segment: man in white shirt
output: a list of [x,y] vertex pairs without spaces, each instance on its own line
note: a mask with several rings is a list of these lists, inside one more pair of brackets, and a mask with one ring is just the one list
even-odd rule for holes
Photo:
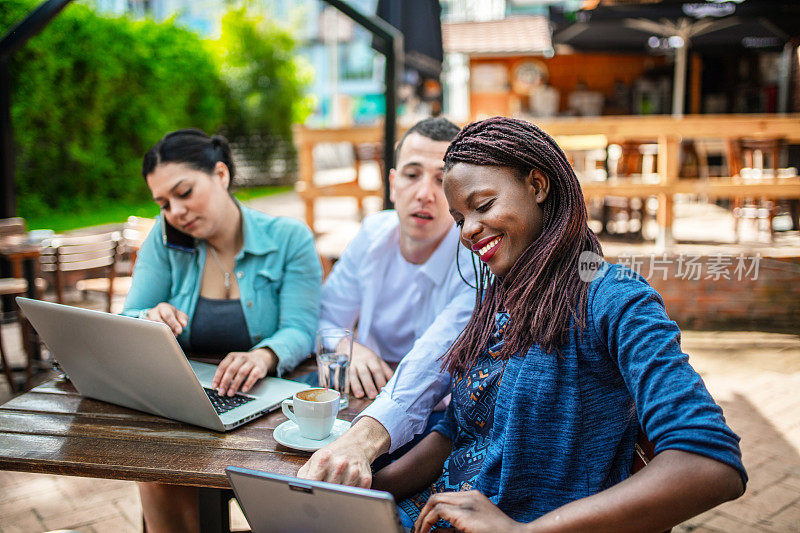
[[[443,156],[458,127],[441,117],[422,120],[408,130],[395,151],[396,167],[390,171],[391,198],[395,205],[396,211],[385,211],[366,218],[359,233],[348,246],[323,286],[320,327],[358,327],[349,374],[351,393],[360,397],[365,395],[376,400],[356,418],[351,428],[334,443],[316,452],[297,474],[301,477],[369,487],[371,481],[371,463],[384,452],[393,452],[424,431],[429,414],[449,390],[449,375],[441,370],[440,358],[467,324],[475,302],[474,277],[471,254],[459,244],[459,233],[453,222],[442,188]],[[394,374],[388,363],[399,362]]]

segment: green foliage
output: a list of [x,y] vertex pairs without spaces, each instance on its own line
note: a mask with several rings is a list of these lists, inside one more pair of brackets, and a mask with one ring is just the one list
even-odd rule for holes
[[226,103],[225,134],[247,152],[248,157],[267,173],[292,174],[296,165],[296,155],[292,142],[291,125],[305,120],[313,108],[313,99],[303,93],[312,80],[312,69],[293,54],[296,44],[291,34],[265,18],[248,10],[246,4],[231,8],[222,19],[222,32],[219,40],[209,43],[218,60],[222,77],[229,91]]
[[[99,16],[84,5],[71,4],[11,59],[12,117],[17,151],[16,174],[19,214],[34,216],[48,209],[77,209],[101,202],[146,199],[147,191],[140,174],[142,153],[167,131],[190,125],[214,132],[222,125],[224,87],[219,79],[213,59],[197,36],[168,22],[162,23]],[[0,22],[4,32],[39,3],[29,0],[3,0]]]
[[265,133],[291,140],[291,124],[302,123],[312,110],[313,100],[304,94],[305,87],[311,82],[311,68],[294,55],[295,41],[290,34],[265,18],[248,11],[246,6],[228,10],[222,20],[222,33],[219,40],[211,43],[220,64],[221,75],[230,91],[226,109],[226,129],[236,136],[258,135]]
[[[12,113],[16,150],[17,213],[28,218],[46,217],[53,212],[85,213],[93,209],[103,211],[109,204],[138,205],[150,196],[140,174],[142,154],[169,130],[194,126],[210,133],[222,131],[234,139],[262,136],[273,147],[291,147],[291,123],[304,120],[312,107],[303,94],[309,74],[293,57],[294,42],[289,34],[237,8],[225,16],[223,36],[219,41],[206,41],[172,21],[161,22],[99,15],[83,4],[70,4],[42,31],[11,58]],[[38,5],[40,0],[0,0],[0,36]],[[268,157],[271,148],[262,149],[260,153]]]

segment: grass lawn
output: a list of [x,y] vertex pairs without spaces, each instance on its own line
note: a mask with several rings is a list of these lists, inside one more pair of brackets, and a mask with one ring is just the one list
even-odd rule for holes
[[[116,203],[78,210],[62,211],[52,211],[44,216],[32,217],[26,217],[23,212],[19,216],[25,217],[28,229],[51,229],[57,232],[61,232],[83,227],[125,222],[130,215],[154,218],[159,212],[158,206],[151,199],[142,202],[132,203]],[[241,201],[292,191],[293,186],[263,186],[237,190],[233,195]]]

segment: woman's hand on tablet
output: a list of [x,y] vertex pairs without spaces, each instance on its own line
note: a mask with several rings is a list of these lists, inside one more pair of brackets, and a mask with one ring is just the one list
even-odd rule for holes
[[484,495],[478,491],[473,491],[463,492],[443,492],[432,495],[421,512],[415,524],[413,531],[417,533],[427,533],[441,518],[451,523],[457,532],[472,533],[487,533],[524,531],[526,525],[515,521],[505,514]]
[[175,336],[179,336],[188,323],[188,315],[184,312],[180,310],[168,303],[163,302],[158,304],[147,312],[146,318],[149,320],[162,322],[168,325]]
[[258,380],[266,376],[268,372],[277,367],[278,359],[275,353],[270,348],[260,348],[249,352],[231,352],[220,363],[212,380],[212,388],[217,389],[219,395],[233,396],[241,388],[241,392],[245,393],[249,391]]

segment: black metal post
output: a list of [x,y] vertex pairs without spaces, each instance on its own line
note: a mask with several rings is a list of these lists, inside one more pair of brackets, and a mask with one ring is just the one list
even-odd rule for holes
[[364,28],[375,36],[379,51],[385,56],[385,103],[386,109],[384,127],[383,178],[384,208],[392,208],[392,203],[389,197],[389,171],[393,167],[394,147],[397,133],[396,112],[397,85],[400,78],[399,70],[403,62],[403,37],[401,32],[386,22],[376,16],[368,17],[341,0],[323,0]]
[[47,25],[72,0],[49,0],[42,3],[11,29],[0,40],[0,186],[3,196],[0,206],[0,219],[16,216],[15,177],[15,157],[12,122],[11,117],[11,84],[9,66],[10,57],[30,39],[44,29]]
[[0,175],[2,191],[2,201],[0,201],[0,218],[8,218],[16,216],[15,181],[15,155],[13,143],[13,130],[11,118],[10,79],[9,62],[7,58],[0,56]]
[[396,116],[397,112],[397,87],[400,76],[399,68],[402,63],[403,47],[402,40],[393,39],[385,55],[385,83],[386,89],[385,98],[384,145],[384,154],[383,199],[384,209],[390,209],[394,207],[390,198],[389,175],[390,170],[394,165],[394,149],[397,132]]
[[198,487],[198,500],[200,529],[201,533],[230,533],[230,524],[229,501],[235,497],[233,493],[230,489],[221,489],[205,487]]

